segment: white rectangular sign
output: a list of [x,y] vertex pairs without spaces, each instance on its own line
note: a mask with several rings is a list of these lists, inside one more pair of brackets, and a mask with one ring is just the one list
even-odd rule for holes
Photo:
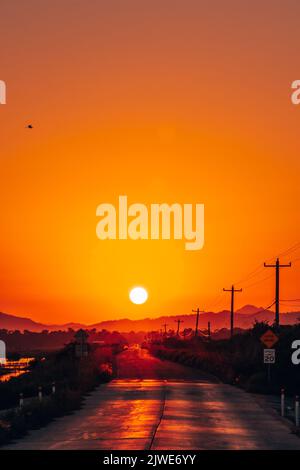
[[275,362],[275,349],[264,349],[264,363],[267,364],[274,364]]

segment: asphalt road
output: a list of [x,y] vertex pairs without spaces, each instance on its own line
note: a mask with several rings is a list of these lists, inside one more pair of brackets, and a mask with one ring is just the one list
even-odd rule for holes
[[218,383],[214,378],[189,368],[151,357],[147,352],[137,347],[132,347],[118,357],[118,378],[110,383],[101,386],[88,397],[82,409],[69,416],[58,419],[42,429],[30,432],[28,436],[4,448],[11,449],[105,449],[109,450],[164,449],[180,450],[197,449],[201,450],[234,449],[300,449],[300,439],[296,437],[275,413],[261,407],[254,397],[234,387]]

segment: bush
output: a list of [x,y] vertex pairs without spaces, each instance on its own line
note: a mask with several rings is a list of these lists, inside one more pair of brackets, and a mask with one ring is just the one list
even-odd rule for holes
[[112,364],[106,363],[102,364],[101,364],[99,368],[99,376],[102,382],[107,382],[111,380],[113,375],[113,371]]
[[[67,348],[41,362],[29,373],[6,382],[0,384],[0,397],[2,407],[13,409],[3,414],[0,423],[0,445],[23,435],[30,429],[35,429],[45,425],[54,418],[71,412],[81,406],[84,395],[100,383],[108,382],[113,377],[113,367],[111,362],[100,363],[100,359],[93,354],[80,360],[72,356]],[[19,395],[22,391],[26,402],[22,409],[18,409]],[[38,385],[43,387],[43,401],[39,402],[37,396]],[[56,393],[52,395],[52,385],[53,379],[56,383]],[[111,349],[111,357],[106,353],[105,359],[109,358],[113,361]],[[35,397],[28,402],[27,397]]]
[[268,392],[270,388],[267,381],[266,374],[263,372],[258,372],[254,374],[250,376],[250,377],[247,381],[245,387],[248,392],[257,393],[268,393]]
[[158,357],[171,360],[186,365],[199,368],[216,376],[224,382],[239,385],[249,391],[264,393],[278,393],[283,386],[289,395],[300,394],[300,368],[291,363],[291,345],[294,339],[300,339],[300,325],[281,326],[280,330],[275,332],[279,335],[279,341],[276,345],[276,364],[272,365],[272,376],[271,385],[267,384],[266,368],[263,362],[263,346],[260,340],[261,335],[271,326],[263,322],[256,322],[251,330],[244,331],[235,335],[230,339],[214,340],[209,342],[203,341],[199,338],[194,338],[188,341],[183,341],[176,338],[166,339],[162,345],[150,345],[150,351]]

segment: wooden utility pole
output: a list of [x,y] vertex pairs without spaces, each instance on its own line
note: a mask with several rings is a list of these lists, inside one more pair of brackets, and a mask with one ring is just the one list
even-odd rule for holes
[[227,289],[223,288],[223,291],[227,292],[231,292],[231,308],[230,327],[230,333],[231,337],[233,336],[234,324],[234,296],[235,292],[242,292],[242,289],[235,289],[233,285],[232,285],[231,289]]
[[209,320],[208,322],[208,335],[209,341],[211,338],[211,324]]
[[204,311],[200,311],[200,310],[198,307],[197,310],[193,310],[191,311],[197,314],[196,317],[195,335],[196,336],[198,336],[198,329],[199,319],[199,315],[200,313],[204,313]]
[[176,333],[178,337],[179,335],[180,323],[183,323],[184,321],[179,319],[178,320],[174,320],[177,324],[177,333]]
[[272,265],[264,263],[264,267],[271,268],[275,268],[275,319],[275,323],[276,327],[280,327],[280,317],[279,306],[279,302],[280,296],[279,298],[280,278],[280,268],[289,267],[291,267],[291,262],[288,264],[280,264],[279,258],[276,258],[276,263]]

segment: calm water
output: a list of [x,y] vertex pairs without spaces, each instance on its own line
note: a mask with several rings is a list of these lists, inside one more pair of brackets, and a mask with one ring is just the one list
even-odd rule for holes
[[9,361],[7,360],[2,366],[3,369],[8,370],[2,375],[0,375],[0,382],[5,382],[9,380],[14,377],[17,377],[28,372],[28,367],[30,363],[35,359],[33,358],[21,358],[20,360],[16,361]]

